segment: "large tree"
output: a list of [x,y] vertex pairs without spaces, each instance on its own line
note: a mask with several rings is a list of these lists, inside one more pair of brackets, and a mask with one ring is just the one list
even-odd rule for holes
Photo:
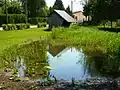
[[21,0],[22,4],[24,8],[24,12],[26,12],[26,7],[27,9],[29,18],[30,17],[36,17],[45,16],[47,11],[44,10],[47,10],[46,5],[46,4],[45,0],[33,0],[35,1],[31,0]]
[[22,12],[22,8],[21,3],[17,0],[10,0],[12,1],[8,0],[1,0],[1,5],[2,11],[0,12],[5,13],[6,13],[6,10],[8,14],[21,14]]
[[117,19],[120,18],[120,13],[118,11],[120,8],[120,2],[117,0],[90,0],[85,4],[84,9],[84,15],[88,16],[88,15],[92,16],[93,20],[94,23],[98,23],[104,20],[110,20],[111,22],[111,28],[112,26],[112,21]]
[[53,6],[53,9],[60,10],[65,10],[62,0],[56,0]]

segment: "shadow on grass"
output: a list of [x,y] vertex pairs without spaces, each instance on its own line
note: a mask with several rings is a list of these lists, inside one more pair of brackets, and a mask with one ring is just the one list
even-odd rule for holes
[[43,31],[48,31],[49,32],[53,30],[48,28]]
[[100,28],[102,27],[98,28],[99,30],[106,31],[113,32],[117,33],[120,32],[120,28]]

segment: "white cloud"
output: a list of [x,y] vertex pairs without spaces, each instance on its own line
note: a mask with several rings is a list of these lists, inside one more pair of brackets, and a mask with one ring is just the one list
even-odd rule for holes
[[[74,1],[73,7],[73,11],[81,11],[79,10],[83,11],[83,7],[80,3],[81,0],[72,0],[73,1]],[[65,7],[65,8],[69,5],[71,8],[71,0],[67,0],[62,0]],[[56,0],[46,0],[46,2],[48,6],[48,7],[53,6],[53,5],[55,1]]]

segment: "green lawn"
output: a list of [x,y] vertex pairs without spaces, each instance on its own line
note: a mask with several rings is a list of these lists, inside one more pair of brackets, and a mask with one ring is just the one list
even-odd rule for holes
[[50,32],[43,31],[45,30],[43,29],[38,28],[36,29],[37,28],[33,29],[22,30],[8,31],[0,31],[0,52],[4,49],[11,46],[15,44],[19,44],[25,42],[23,41],[32,40],[30,39],[34,40],[38,40],[40,37],[49,35]]

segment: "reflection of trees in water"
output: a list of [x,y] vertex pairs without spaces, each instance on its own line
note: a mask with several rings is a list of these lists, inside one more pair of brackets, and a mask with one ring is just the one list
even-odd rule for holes
[[[14,64],[17,61],[13,58],[16,57],[22,57],[24,61],[24,63],[27,69],[25,70],[26,74],[28,77],[33,79],[43,76],[48,76],[49,69],[47,69],[44,67],[49,65],[47,61],[47,54],[46,45],[47,45],[46,41],[35,41],[30,43],[29,43],[14,47],[12,47],[5,52],[4,53],[3,57],[2,59],[6,61],[9,61],[10,62],[9,65],[7,64],[4,66],[8,66],[13,68]],[[15,66],[14,68],[16,68]]]
[[86,65],[88,69],[88,70],[91,74],[92,75],[100,75],[104,76],[117,77],[120,75],[120,55],[119,57],[120,53],[120,51],[119,48],[117,52],[112,54],[104,53],[100,52],[96,54],[97,53],[94,54],[93,52],[91,55],[87,55],[86,61]]

